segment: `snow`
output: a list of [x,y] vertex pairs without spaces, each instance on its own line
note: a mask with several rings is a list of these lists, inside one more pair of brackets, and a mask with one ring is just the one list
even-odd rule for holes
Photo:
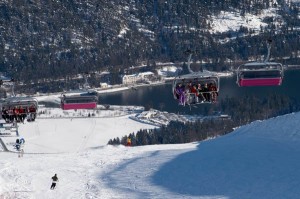
[[[19,124],[19,133],[26,141],[24,148],[24,156],[19,158],[16,152],[0,152],[0,198],[31,198],[45,198],[49,199],[82,198],[120,199],[127,198],[186,198],[209,199],[262,198],[266,199],[297,198],[300,194],[299,186],[300,182],[300,174],[298,170],[300,166],[299,152],[300,136],[300,113],[294,113],[274,118],[264,121],[258,121],[238,128],[228,135],[217,138],[195,143],[168,145],[158,145],[134,147],[116,146],[106,145],[109,139],[128,134],[143,128],[157,128],[154,126],[137,122],[130,119],[132,107],[115,107],[111,110],[103,110],[94,112],[95,116],[87,118],[88,111],[72,111],[66,112],[53,108],[41,108],[45,113],[31,123]],[[10,150],[14,150],[12,145],[16,138],[14,136],[1,138]],[[51,178],[56,172],[59,180],[56,190],[50,190]]]
[[157,69],[158,75],[163,76],[176,76],[181,69],[182,71],[182,69],[175,66],[164,66],[160,69]]
[[241,16],[241,14],[237,12],[227,12],[223,11],[217,16],[212,16],[212,26],[211,33],[215,33],[219,32],[221,33],[229,31],[237,31],[239,30],[241,26],[246,27],[253,30],[258,31],[260,30],[260,26],[264,27],[268,25],[267,24],[263,22],[263,19],[267,17],[271,17],[278,16],[277,14],[276,16],[276,8],[273,8],[269,9],[263,10],[261,14],[257,15],[246,13],[245,16]]
[[213,119],[223,118],[227,118],[230,116],[226,115],[216,114],[211,116],[193,115],[182,115],[173,113],[163,112],[153,109],[148,110],[150,111],[143,111],[134,115],[135,116],[129,116],[129,118],[139,122],[149,124],[160,127],[168,125],[171,121],[179,121],[184,123],[189,122],[194,122],[200,120],[210,119],[215,118]]
[[124,36],[127,32],[129,30],[128,27],[125,27],[121,29],[118,36],[119,38],[123,38]]

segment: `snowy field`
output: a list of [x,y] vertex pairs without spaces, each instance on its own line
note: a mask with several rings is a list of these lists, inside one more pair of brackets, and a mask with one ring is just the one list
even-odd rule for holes
[[[49,117],[42,117],[31,123],[20,124],[19,133],[26,140],[23,157],[19,157],[19,153],[7,152],[0,152],[0,199],[30,199],[38,199],[42,198],[51,199],[79,199],[83,198],[120,199],[132,198],[141,199],[153,198],[162,199],[166,198],[229,199],[246,199],[261,198],[266,199],[299,198],[300,173],[297,171],[300,167],[300,112],[263,121],[258,121],[239,128],[232,133],[225,136],[197,143],[170,145],[158,145],[137,147],[111,146],[106,145],[109,139],[135,132],[142,128],[157,128],[150,125],[140,123],[129,119],[130,114],[123,114],[112,117],[76,117],[69,112],[69,118]],[[1,137],[10,150],[14,150],[12,145],[17,137]],[[59,180],[56,190],[50,190],[51,178],[56,172]],[[58,110],[51,109],[47,110],[53,115],[62,113]]]
[[235,12],[227,12],[223,11],[217,16],[212,16],[212,28],[211,33],[215,33],[219,32],[221,33],[229,31],[235,31],[239,30],[241,26],[246,27],[253,30],[258,31],[260,30],[260,26],[264,27],[268,25],[267,24],[263,22],[263,19],[267,17],[280,16],[276,14],[276,9],[274,8],[270,8],[272,9],[267,9],[262,11],[259,15],[245,14],[245,16],[242,16],[241,13]]

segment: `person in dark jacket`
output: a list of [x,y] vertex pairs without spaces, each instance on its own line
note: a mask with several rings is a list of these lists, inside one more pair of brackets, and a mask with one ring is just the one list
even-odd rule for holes
[[54,189],[56,186],[57,181],[58,183],[58,178],[56,173],[52,178],[52,184],[50,188],[50,189]]
[[203,94],[205,98],[206,101],[210,102],[211,101],[210,96],[210,92],[208,86],[207,82],[206,84],[205,82],[203,90]]
[[176,88],[175,90],[177,97],[178,95],[179,102],[181,105],[185,105],[185,90],[184,85],[183,85],[180,83],[179,83]]
[[15,147],[18,152],[20,150],[20,146],[21,144],[19,139],[16,139]]

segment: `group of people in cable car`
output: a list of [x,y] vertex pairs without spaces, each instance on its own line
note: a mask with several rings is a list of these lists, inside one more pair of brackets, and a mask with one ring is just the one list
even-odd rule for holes
[[187,105],[203,103],[216,103],[218,94],[217,86],[212,82],[206,82],[201,84],[200,82],[193,82],[191,81],[186,84],[183,83],[185,82],[178,82],[176,86],[174,91],[175,97],[178,100],[179,104],[184,106]]
[[2,117],[7,123],[20,122],[25,122],[23,121],[27,118],[28,121],[34,121],[36,117],[36,107],[32,106],[24,106],[6,107],[2,107]]

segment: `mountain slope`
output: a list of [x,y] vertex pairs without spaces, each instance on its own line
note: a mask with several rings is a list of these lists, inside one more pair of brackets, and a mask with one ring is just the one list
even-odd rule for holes
[[[160,145],[137,147],[107,146],[89,147],[94,146],[94,142],[87,142],[86,146],[78,151],[78,147],[70,142],[83,142],[77,137],[64,136],[70,133],[62,131],[63,126],[49,128],[55,119],[49,119],[42,122],[37,119],[36,129],[49,127],[48,135],[51,131],[53,135],[44,140],[43,131],[39,134],[30,128],[34,132],[28,133],[30,124],[25,124],[22,128],[23,134],[27,140],[25,147],[25,153],[23,158],[17,158],[17,154],[9,153],[1,153],[0,170],[0,196],[4,198],[151,198],[260,198],[268,199],[297,198],[300,193],[298,186],[300,182],[300,175],[298,171],[300,164],[299,156],[300,132],[299,122],[300,118],[300,113],[294,113],[263,121],[258,121],[236,129],[232,134],[198,143],[175,145]],[[40,146],[46,146],[58,139],[57,131],[60,135],[57,144],[53,146],[52,151],[57,152],[56,148],[66,148],[70,152],[51,154],[51,148],[45,148],[49,153],[39,154],[39,148],[30,146],[33,140],[39,141]],[[50,178],[54,173],[58,174],[59,182],[56,190],[50,191]],[[73,129],[83,130],[78,127],[83,125],[80,119],[73,119]],[[113,125],[105,129],[114,138],[117,134]],[[27,148],[35,149],[38,154],[26,153]],[[100,118],[96,121],[98,126],[107,121]],[[121,120],[115,117],[116,124]],[[80,133],[73,130],[73,134]],[[30,138],[29,134],[36,135]]]

